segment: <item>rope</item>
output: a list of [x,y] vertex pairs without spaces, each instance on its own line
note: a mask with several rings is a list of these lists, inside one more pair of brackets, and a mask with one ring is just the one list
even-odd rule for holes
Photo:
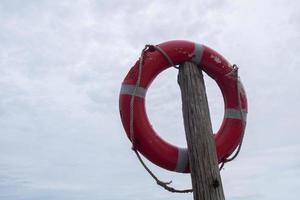
[[133,115],[134,113],[134,102],[135,96],[137,89],[140,85],[142,72],[142,68],[144,60],[144,55],[147,50],[156,50],[160,52],[168,62],[173,67],[177,68],[172,61],[165,51],[158,46],[150,45],[146,45],[142,51],[139,59],[138,72],[138,76],[133,93],[130,100],[130,139],[132,143],[132,149],[135,153],[138,159],[142,165],[151,176],[156,182],[158,185],[162,187],[168,191],[176,193],[188,193],[193,191],[192,189],[188,189],[180,190],[169,186],[172,182],[173,181],[165,182],[164,182],[157,178],[157,176],[148,168],[143,160],[135,147],[135,142],[133,125],[134,119]]
[[239,81],[238,70],[237,64],[236,66],[234,63],[233,68],[233,70],[226,75],[231,75],[233,74],[236,79],[237,92],[238,104],[242,122],[242,132],[239,146],[238,146],[236,151],[234,155],[230,158],[225,158],[222,162],[219,168],[219,170],[222,170],[225,164],[225,163],[233,161],[238,155],[240,152],[242,145],[244,137],[245,130],[246,124],[246,122],[244,114],[243,115],[241,100],[240,95],[241,89]]
[[157,178],[157,177],[146,165],[142,159],[140,155],[136,149],[133,149],[140,162],[142,165],[151,176],[156,182],[157,184],[165,189],[170,192],[177,193],[189,193],[194,191],[191,189],[186,189],[182,190],[176,189],[172,187],[171,187],[168,185],[172,183],[172,181],[166,182],[164,182]]
[[[162,187],[168,191],[175,193],[188,193],[193,192],[193,189],[186,189],[180,190],[169,186],[172,182],[173,181],[165,182],[160,180],[147,166],[143,160],[139,153],[135,147],[135,142],[133,125],[134,121],[134,116],[133,118],[134,110],[134,102],[135,96],[137,89],[140,85],[142,72],[142,69],[144,61],[144,55],[147,50],[151,51],[156,50],[161,53],[171,66],[172,66],[177,69],[179,68],[173,63],[173,62],[168,55],[163,49],[158,46],[152,45],[145,45],[145,46],[141,53],[139,60],[138,71],[138,75],[134,90],[130,100],[130,139],[132,143],[132,149],[135,153],[138,159],[142,165],[145,169],[156,182],[158,185]],[[240,143],[234,155],[230,158],[225,158],[222,162],[218,170],[222,170],[225,164],[226,163],[234,160],[238,155],[241,149],[241,148],[243,141],[246,123],[245,121],[245,117],[243,113],[242,108],[240,96],[241,88],[239,83],[238,68],[234,63],[232,72],[228,73],[231,75],[232,74],[235,76],[237,85],[237,92],[239,108],[242,119],[242,133]]]

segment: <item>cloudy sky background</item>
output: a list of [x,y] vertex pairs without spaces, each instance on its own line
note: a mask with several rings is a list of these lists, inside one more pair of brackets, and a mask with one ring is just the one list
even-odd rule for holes
[[[185,39],[205,44],[213,48],[240,67],[240,75],[247,91],[249,103],[248,123],[243,147],[238,159],[226,166],[222,173],[223,182],[226,198],[230,200],[298,200],[300,195],[300,140],[299,131],[300,93],[300,56],[300,3],[294,0],[202,1],[147,1],[143,0],[121,1],[101,1],[0,0],[0,199],[14,200],[27,199],[105,199],[110,200],[121,199],[136,200],[168,199],[173,200],[192,199],[192,195],[169,193],[158,187],[140,165],[130,149],[130,144],[124,133],[119,117],[118,104],[118,96],[121,82],[129,69],[137,59],[141,50],[146,43],[154,44],[173,39]],[[185,141],[181,109],[180,91],[177,82],[177,69],[169,69],[160,75],[152,85],[147,95],[147,111],[155,129],[167,140],[184,147]],[[223,101],[219,90],[214,82],[206,76],[206,83],[214,130],[218,130],[223,114]],[[149,164],[152,169],[164,180],[174,180],[174,186],[181,188],[190,188],[190,176],[169,172]]]

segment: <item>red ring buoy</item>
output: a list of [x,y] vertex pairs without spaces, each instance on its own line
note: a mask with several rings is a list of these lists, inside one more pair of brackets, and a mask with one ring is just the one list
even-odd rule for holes
[[[152,127],[148,119],[145,108],[145,98],[146,92],[154,78],[162,71],[170,67],[170,63],[166,59],[159,51],[150,48],[145,51],[142,72],[139,87],[135,90],[138,74],[139,61],[136,63],[127,74],[122,84],[119,101],[120,113],[123,125],[130,140],[130,102],[132,94],[135,93],[133,118],[134,142],[135,148],[143,154],[148,159],[155,164],[168,170],[185,173],[189,173],[189,162],[187,150],[173,145],[163,140],[155,131]],[[176,66],[186,61],[190,61],[196,64],[216,81],[222,92],[225,106],[224,118],[221,127],[215,135],[215,141],[218,161],[221,162],[231,154],[240,143],[245,122],[247,111],[247,100],[245,91],[241,83],[233,73],[234,69],[230,63],[223,57],[215,51],[206,46],[187,41],[169,41],[158,45],[169,57]],[[239,109],[242,108],[242,113]]]

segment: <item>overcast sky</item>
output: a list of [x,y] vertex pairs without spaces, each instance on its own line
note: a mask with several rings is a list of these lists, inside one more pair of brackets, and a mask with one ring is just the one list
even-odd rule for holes
[[[300,195],[300,139],[299,130],[300,94],[300,33],[300,2],[291,0],[181,1],[148,1],[144,0],[120,1],[31,0],[0,0],[0,200],[47,199],[52,200],[81,199],[92,200],[97,199],[118,200],[157,200],[168,199],[173,200],[192,199],[192,195],[169,193],[157,186],[137,161],[120,122],[118,107],[118,96],[122,80],[130,68],[136,61],[142,48],[148,43],[155,44],[174,39],[185,39],[208,45],[222,54],[231,62],[240,66],[240,75],[248,95],[249,107],[248,122],[243,148],[237,160],[225,166],[225,170],[221,171],[226,199],[233,200],[298,200]],[[177,69],[169,69],[161,74],[153,83],[147,95],[147,111],[155,129],[168,141],[181,146],[185,146],[185,140],[181,108],[180,90],[177,84]],[[223,116],[223,102],[221,94],[215,83],[206,76],[206,83],[214,131],[218,130]],[[189,175],[173,173],[149,164],[152,169],[164,180],[173,180],[175,186],[182,188],[189,188],[191,184]]]

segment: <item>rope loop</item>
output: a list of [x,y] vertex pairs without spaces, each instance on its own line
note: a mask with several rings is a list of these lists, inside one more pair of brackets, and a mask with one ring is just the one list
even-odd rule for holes
[[177,193],[186,193],[193,192],[193,190],[191,189],[186,189],[182,190],[176,189],[170,186],[169,185],[173,182],[171,181],[165,182],[158,179],[156,175],[148,168],[138,152],[135,145],[134,131],[133,126],[134,120],[133,116],[134,112],[134,102],[135,96],[137,89],[140,85],[141,80],[142,70],[144,60],[144,56],[146,51],[154,51],[156,50],[161,53],[171,66],[172,66],[178,69],[168,55],[163,49],[158,46],[152,45],[147,44],[143,49],[140,56],[139,60],[138,71],[138,76],[134,89],[132,96],[131,94],[130,105],[130,139],[132,143],[132,149],[135,153],[138,159],[142,165],[145,169],[156,182],[157,184],[165,189],[170,192]]
[[[140,85],[143,65],[145,52],[149,51],[151,52],[156,50],[161,53],[171,66],[179,70],[179,67],[175,65],[166,52],[161,48],[159,46],[147,44],[143,49],[140,56],[139,60],[138,71],[138,77],[134,89],[133,93],[130,100],[130,139],[132,143],[132,149],[135,153],[138,159],[142,165],[145,169],[156,182],[160,186],[170,192],[177,193],[189,193],[194,191],[191,189],[186,189],[182,190],[176,189],[168,185],[172,184],[172,181],[165,182],[158,179],[156,175],[147,167],[145,163],[142,159],[137,150],[135,144],[134,131],[133,126],[134,120],[133,116],[134,112],[134,102],[135,96],[137,89]],[[218,170],[222,170],[225,164],[226,163],[234,160],[238,155],[241,149],[243,141],[245,129],[245,117],[242,110],[241,100],[240,96],[241,90],[238,73],[238,66],[234,64],[232,71],[226,75],[231,75],[235,77],[236,81],[237,91],[237,95],[240,113],[241,113],[242,119],[243,128],[240,143],[235,153],[231,158],[227,158],[223,159]]]
[[239,109],[242,119],[242,132],[240,142],[238,146],[234,155],[230,158],[225,158],[223,159],[219,168],[219,170],[222,170],[225,164],[225,163],[233,161],[238,155],[240,152],[242,145],[244,137],[245,130],[246,124],[245,117],[242,108],[241,99],[240,95],[241,91],[240,83],[238,73],[238,69],[239,69],[237,65],[235,64],[233,64],[233,70],[226,75],[233,75],[235,78],[236,79],[237,95]]

